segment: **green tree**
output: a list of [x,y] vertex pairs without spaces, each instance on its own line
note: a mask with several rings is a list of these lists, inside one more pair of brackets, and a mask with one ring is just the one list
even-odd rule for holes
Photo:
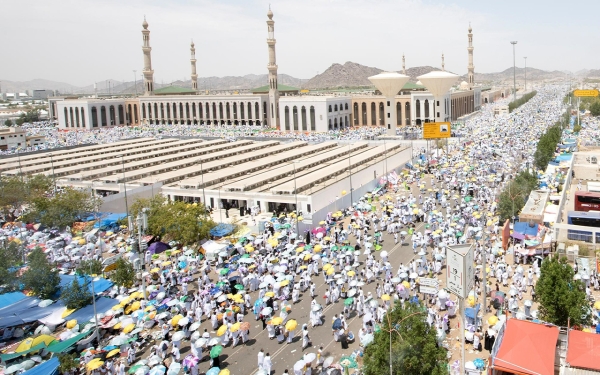
[[152,235],[159,236],[166,240],[175,240],[180,241],[183,245],[191,244],[205,238],[208,238],[210,230],[216,225],[207,213],[205,207],[201,204],[191,204],[180,201],[168,201],[163,195],[157,195],[151,199],[139,199],[134,202],[129,210],[134,218],[143,208],[147,208],[148,222],[148,228],[147,233]]
[[585,286],[581,280],[574,280],[574,269],[568,263],[565,257],[560,258],[555,257],[551,259],[547,258],[542,262],[541,273],[535,287],[536,295],[540,305],[540,318],[545,321],[559,326],[576,325],[590,325],[591,319],[589,304],[586,299]]
[[28,269],[22,275],[21,280],[24,285],[25,289],[31,290],[34,294],[44,299],[49,299],[54,295],[58,288],[60,281],[58,270],[54,269],[53,268],[45,254],[41,248],[37,247],[29,254],[28,263]]
[[101,275],[104,268],[99,260],[92,259],[81,261],[75,272],[80,275]]
[[510,181],[501,193],[498,202],[498,209],[501,222],[512,218],[513,214],[517,216],[524,206],[531,191],[538,187],[538,182],[536,176],[526,171],[522,171],[515,177],[513,181]]
[[17,290],[19,287],[19,281],[16,273],[18,265],[22,263],[23,250],[15,241],[11,241],[0,246],[0,288],[3,293]]
[[381,330],[374,335],[374,341],[365,348],[363,360],[364,366],[364,375],[390,375],[390,332],[391,330],[392,358],[393,374],[412,375],[426,374],[431,375],[447,375],[447,350],[437,344],[437,333],[435,328],[428,325],[425,320],[425,314],[421,305],[406,303],[404,309],[398,301],[391,311],[386,314],[383,321]]
[[598,99],[597,99],[591,104],[589,109],[592,116],[600,116],[600,100]]
[[26,179],[21,176],[4,176],[0,177],[0,206],[2,209],[2,213],[7,221],[14,221],[23,207],[28,206],[36,199],[45,199],[46,193],[51,187],[52,181],[50,178],[42,175],[36,175]]
[[11,119],[7,119],[4,123],[5,126],[10,127],[14,124],[13,123]]
[[129,289],[134,284],[135,276],[135,272],[132,263],[122,258],[119,258],[116,263],[116,268],[111,278],[114,283],[119,286],[124,286]]
[[64,302],[68,309],[79,309],[84,307],[92,303],[92,293],[88,289],[87,285],[79,283],[78,277],[75,277],[72,283],[62,288],[60,297]]
[[31,203],[31,209],[26,216],[27,221],[32,221],[39,222],[49,227],[58,227],[62,228],[70,225],[79,220],[87,213],[93,211],[96,206],[96,199],[85,192],[68,187],[51,197],[41,197],[34,199]]
[[66,353],[62,354],[58,354],[59,364],[59,370],[61,374],[68,374],[72,373],[79,368],[79,359],[75,353]]
[[41,112],[37,109],[31,109],[26,112],[20,115],[20,116],[16,121],[16,125],[20,126],[24,123],[30,123],[34,122],[39,121],[40,113]]

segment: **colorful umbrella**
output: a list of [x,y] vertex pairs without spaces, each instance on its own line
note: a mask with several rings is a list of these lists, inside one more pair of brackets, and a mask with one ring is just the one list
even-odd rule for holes
[[219,356],[222,352],[223,348],[221,345],[217,345],[213,347],[210,352],[210,356],[211,358],[215,358]]

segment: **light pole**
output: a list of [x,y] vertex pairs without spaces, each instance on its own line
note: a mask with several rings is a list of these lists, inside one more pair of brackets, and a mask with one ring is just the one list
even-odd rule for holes
[[93,279],[91,266],[92,266],[91,262],[89,263],[90,271],[90,281],[92,289],[93,302],[93,306],[95,325],[95,332],[96,340],[100,341],[99,340],[100,338],[98,332],[98,322],[96,306],[96,299],[95,290],[93,282],[94,281]]
[[353,194],[352,179],[352,175],[351,156],[351,144],[349,144],[348,158],[349,168],[349,181],[350,187],[351,207],[353,204]]
[[142,287],[142,291],[144,300],[146,300],[147,295],[146,294],[146,290],[145,277],[143,274],[145,270],[146,266],[145,259],[145,255],[146,247],[142,246],[143,240],[142,242],[142,237],[144,229],[146,228],[147,218],[146,208],[144,208],[138,215],[136,219],[138,231],[138,249],[140,256],[140,262],[142,265],[141,269]]
[[517,41],[512,41],[510,42],[513,46],[513,83],[514,97],[514,101],[516,101],[516,69],[515,50],[515,46],[517,43]]
[[135,95],[137,98],[137,79],[136,70],[133,70],[134,74],[134,85]]
[[203,175],[203,160],[201,159],[196,160],[200,162],[201,170],[201,182],[202,186],[203,202],[204,207],[206,210],[206,201],[204,184]]
[[53,192],[55,196],[56,194],[56,181],[54,169],[53,162],[53,156],[50,152],[50,154],[48,154],[50,158],[52,171],[53,183]]
[[22,167],[20,159],[20,153],[18,149],[17,151],[17,155],[18,159],[19,169],[21,184],[23,184],[23,176]]
[[527,64],[526,66],[527,57],[524,57],[525,63],[525,94],[527,91],[527,74],[526,76],[527,70]]
[[129,214],[127,196],[126,181],[124,165],[124,156],[122,155],[120,155],[122,166],[122,170],[124,189],[125,205],[126,209],[126,213],[128,225],[129,227]]

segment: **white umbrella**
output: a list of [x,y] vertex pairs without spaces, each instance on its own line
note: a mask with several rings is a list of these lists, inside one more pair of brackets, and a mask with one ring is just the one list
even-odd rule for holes
[[53,302],[52,300],[48,299],[41,301],[38,305],[38,306],[44,308],[42,307],[46,307],[52,304]]
[[261,310],[261,314],[265,316],[267,316],[271,314],[272,310],[272,308],[270,307],[265,307],[265,308]]
[[388,252],[384,250],[385,251],[381,251],[380,254],[380,256],[383,258],[388,256]]
[[176,362],[172,362],[167,372],[167,375],[176,375],[180,372],[181,368],[182,367],[180,363]]
[[325,358],[323,365],[323,369],[328,368],[334,361],[334,357],[332,356]]
[[356,295],[357,291],[356,289],[350,289],[352,290],[348,291],[348,297],[354,297]]
[[120,335],[113,338],[110,342],[111,345],[118,346],[124,345],[129,339],[129,337]]
[[302,371],[305,365],[305,361],[304,360],[300,360],[295,363],[293,368],[295,372],[296,371]]
[[304,355],[304,362],[309,363],[315,360],[316,358],[316,354],[314,353],[308,353]]
[[178,323],[179,326],[184,326],[188,324],[189,322],[189,318],[185,317],[181,319],[180,319]]
[[190,326],[190,330],[192,331],[196,331],[201,325],[201,323],[200,322],[196,322],[194,323]]
[[22,362],[21,363],[22,368],[26,370],[31,368],[35,366],[36,363],[33,360],[29,359]]
[[416,279],[418,276],[418,274],[414,272],[410,274],[409,277],[409,278],[414,279]]
[[220,340],[218,338],[214,337],[212,338],[208,341],[207,346],[214,346],[220,343]]
[[351,287],[356,286],[358,282],[357,280],[352,280],[349,284]]
[[194,345],[198,348],[201,347],[203,347],[207,344],[208,340],[208,339],[203,337],[196,340]]
[[316,304],[314,305],[313,305],[311,309],[312,309],[313,312],[316,312],[322,309],[322,306],[320,304]]
[[22,365],[20,364],[15,364],[17,365],[12,365],[7,368],[4,370],[4,374],[10,374],[15,373],[21,369],[22,367]]
[[180,341],[185,337],[185,333],[182,331],[178,331],[173,334],[171,341]]
[[198,340],[200,337],[200,332],[198,331],[196,331],[191,335],[190,340],[192,342]]

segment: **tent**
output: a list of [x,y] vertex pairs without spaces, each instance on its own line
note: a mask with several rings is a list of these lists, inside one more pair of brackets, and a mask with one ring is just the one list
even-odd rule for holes
[[232,224],[219,223],[219,224],[210,230],[210,234],[213,236],[217,237],[221,237],[225,236],[229,234],[233,231],[234,227]]
[[523,320],[513,319],[509,319],[504,328],[504,334],[496,341],[494,350],[499,347],[497,353],[492,360],[492,367],[497,370],[515,374],[532,375],[554,375],[554,370],[556,346],[559,333],[559,328],[555,326],[535,323]]
[[95,331],[92,330],[90,331],[84,332],[71,338],[64,341],[56,342],[50,344],[46,350],[52,353],[62,353],[67,351],[79,341],[83,339]]
[[[76,311],[68,316],[69,320],[75,319],[79,322],[87,322],[91,320],[94,316],[93,304],[89,305]],[[96,307],[97,313],[103,313],[107,311],[117,304],[120,304],[118,300],[106,297],[101,297],[96,300]]]
[[[127,217],[126,213],[117,213],[109,214],[111,213],[107,214],[99,214],[100,219],[95,223],[94,228],[98,228],[108,226],[115,225],[118,221]],[[89,221],[96,220],[97,217],[93,215],[94,216],[90,216],[85,220]]]
[[514,225],[514,232],[517,232],[526,235],[533,236],[537,236],[538,232],[538,224],[534,224],[533,226],[530,226],[528,222],[515,222]]
[[4,308],[13,304],[27,297],[24,293],[20,292],[14,292],[10,293],[0,294],[0,308]]
[[25,372],[21,375],[58,375],[59,373],[58,369],[59,363],[58,357],[54,357],[49,360],[40,364]]
[[582,368],[600,371],[600,362],[598,362],[598,348],[600,348],[600,335],[593,333],[584,332],[575,330],[570,330],[568,334],[568,342],[566,358],[566,362],[572,367]]
[[[92,293],[92,286],[90,283],[90,277],[67,275],[60,275],[60,286],[61,288],[71,284],[74,280],[76,276],[80,285],[88,285],[88,290]],[[102,278],[94,278],[93,284],[95,293],[97,294],[101,293],[105,291],[113,286],[112,282],[106,279]]]
[[167,249],[171,249],[171,246],[165,243],[161,242],[154,242],[148,247],[148,251],[152,254],[158,254],[163,252],[167,250]]
[[4,362],[23,356],[32,352],[34,352],[38,351],[47,347],[46,343],[42,342],[30,348],[21,352],[15,353],[9,353],[0,355],[0,359]]
[[215,241],[210,240],[201,245],[203,246],[202,247],[205,251],[205,255],[206,259],[210,261],[216,259],[218,255],[218,253],[227,249],[229,245],[215,242]]

